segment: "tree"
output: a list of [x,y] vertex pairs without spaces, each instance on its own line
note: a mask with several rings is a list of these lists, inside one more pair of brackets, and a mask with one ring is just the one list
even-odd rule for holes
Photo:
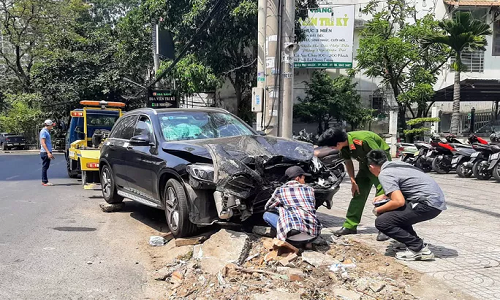
[[425,123],[434,122],[439,122],[441,118],[417,118],[409,120],[406,123],[412,128],[404,131],[404,132],[407,138],[407,142],[413,142],[415,138],[418,138],[423,139],[423,135],[427,132],[431,130],[432,129],[428,127],[424,127]]
[[360,46],[356,55],[357,65],[355,72],[362,72],[366,75],[373,78],[382,78],[382,86],[389,86],[398,106],[398,128],[402,131],[407,127],[405,122],[407,111],[415,118],[426,117],[432,103],[433,87],[441,68],[446,62],[450,54],[445,46],[436,43],[426,48],[420,43],[425,37],[439,32],[438,23],[430,13],[422,18],[417,18],[415,7],[410,5],[405,0],[389,0],[386,4],[387,8],[380,12],[376,12],[379,1],[373,1],[365,7],[364,13],[372,13],[373,17],[361,32]]
[[28,134],[35,132],[36,127],[35,126],[42,123],[42,113],[38,107],[41,99],[40,95],[36,94],[6,94],[6,104],[9,109],[0,115],[1,131],[25,134],[27,138],[34,138]]
[[451,48],[454,54],[455,60],[452,66],[455,72],[453,99],[453,110],[450,130],[451,134],[458,134],[460,118],[460,78],[461,72],[467,70],[461,60],[461,54],[465,51],[481,50],[485,52],[487,43],[485,36],[492,34],[490,26],[482,21],[473,18],[471,13],[458,11],[451,20],[444,20],[439,22],[439,26],[443,31],[429,36],[423,43],[424,47],[429,47],[435,45],[445,45]]
[[318,124],[318,134],[329,128],[329,123],[334,120],[349,122],[354,129],[365,121],[370,118],[371,114],[370,110],[362,107],[361,98],[356,89],[356,83],[352,82],[350,77],[344,76],[340,76],[332,79],[326,71],[322,70],[318,70],[313,72],[310,83],[306,83],[306,97],[303,99],[298,98],[300,103],[294,106],[294,115],[298,117],[303,121],[312,123],[314,122]]

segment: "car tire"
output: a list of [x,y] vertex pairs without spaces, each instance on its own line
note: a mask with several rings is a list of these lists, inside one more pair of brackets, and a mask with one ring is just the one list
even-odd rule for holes
[[446,168],[441,165],[442,159],[436,157],[433,161],[432,164],[432,169],[439,174],[445,174],[449,173],[450,170],[447,168]]
[[464,162],[460,162],[462,163],[459,163],[456,169],[456,171],[459,177],[464,178],[470,178],[472,175],[472,170],[466,168]]
[[496,180],[496,181],[500,182],[500,166],[498,163],[494,168],[492,174],[493,172],[493,175]]
[[189,219],[188,198],[184,188],[180,182],[175,179],[169,179],[164,188],[163,199],[165,206],[165,212],[166,220],[170,230],[174,237],[187,237],[193,235],[197,230],[197,226],[190,221]]
[[481,172],[480,171],[480,165],[485,162],[484,160],[480,160],[475,163],[473,167],[473,173],[475,178],[479,180],[488,180],[490,179],[492,175],[491,173],[487,173],[485,174]]
[[[122,202],[124,198],[117,193],[117,189],[115,184],[113,174],[111,169],[108,165],[104,165],[101,170],[100,175],[102,186],[102,191],[104,199],[108,204],[117,204]],[[83,176],[84,176],[82,171],[82,183],[83,181]]]

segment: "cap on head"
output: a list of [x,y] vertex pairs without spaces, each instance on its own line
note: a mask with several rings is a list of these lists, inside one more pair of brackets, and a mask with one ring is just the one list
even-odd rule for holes
[[48,119],[44,121],[44,125],[47,126],[53,126],[54,124],[54,122],[52,120]]
[[294,179],[298,177],[303,175],[307,177],[308,176],[310,176],[310,174],[305,172],[301,167],[297,166],[291,166],[293,167],[289,167],[285,172],[285,176],[290,180],[290,179]]
[[322,146],[335,147],[340,142],[345,142],[347,139],[347,133],[342,130],[338,128],[332,129],[334,128],[330,128],[321,135],[318,140],[318,146]]

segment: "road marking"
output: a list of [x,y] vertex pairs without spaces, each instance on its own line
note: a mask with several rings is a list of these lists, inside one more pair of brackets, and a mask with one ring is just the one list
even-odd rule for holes
[[6,180],[10,180],[15,178],[20,177],[20,175],[17,175],[13,176],[6,178]]

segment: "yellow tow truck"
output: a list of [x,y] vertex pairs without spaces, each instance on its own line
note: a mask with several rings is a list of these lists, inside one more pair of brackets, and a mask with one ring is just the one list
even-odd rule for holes
[[71,111],[71,120],[66,137],[66,154],[68,177],[75,178],[81,173],[82,183],[85,189],[100,189],[99,163],[100,151],[101,145],[108,136],[114,124],[122,114],[122,110],[125,106],[125,103],[119,102],[93,101],[86,100],[79,103],[84,107]]

